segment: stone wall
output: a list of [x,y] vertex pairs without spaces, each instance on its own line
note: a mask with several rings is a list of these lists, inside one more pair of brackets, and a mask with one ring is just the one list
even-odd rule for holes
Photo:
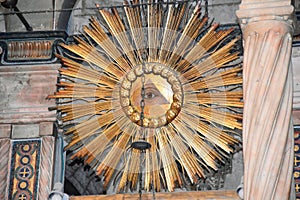
[[[75,7],[76,10],[72,12],[72,17],[69,24],[68,31],[69,34],[78,34],[80,31],[83,25],[88,23],[88,18],[91,16],[96,14],[95,5],[97,3],[101,6],[122,5],[123,0],[77,0]],[[209,0],[208,3],[209,16],[215,20],[213,21],[223,24],[233,23],[237,23],[237,19],[235,13],[241,0]],[[24,16],[31,26],[33,26],[34,30],[50,30],[54,28],[52,23],[53,19],[52,12],[46,13],[39,13],[25,14]],[[18,1],[17,7],[22,11],[36,11],[45,10],[60,9],[60,5],[57,5],[53,8],[50,1],[28,0]],[[18,16],[12,15],[8,16],[0,15],[0,32],[11,31],[25,31],[25,28],[17,17]],[[0,6],[0,13],[8,12],[8,10]],[[56,0],[57,4],[61,4],[62,1]],[[4,21],[4,17],[6,21],[6,25]]]
[[[115,0],[111,1],[107,0],[79,0],[76,6],[76,9],[80,9],[73,12],[72,18],[73,18],[70,22],[70,33],[78,34],[81,30],[83,25],[87,24],[90,17],[95,15],[96,11],[92,8],[95,8],[95,4],[97,3],[101,6],[122,5],[123,0]],[[214,18],[214,22],[222,24],[238,24],[235,12],[238,8],[238,6],[241,1],[239,0],[226,0],[228,1],[220,0],[208,0],[208,7],[209,17]],[[202,5],[204,6],[204,0]],[[203,11],[204,13],[204,7]]]
[[[0,15],[0,32],[5,32],[6,30],[5,26],[4,15]],[[0,9],[0,14],[4,12],[4,10],[1,6]]]

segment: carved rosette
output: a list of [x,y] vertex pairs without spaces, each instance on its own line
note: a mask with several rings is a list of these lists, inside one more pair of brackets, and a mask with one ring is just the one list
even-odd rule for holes
[[[244,96],[243,137],[244,165],[244,199],[248,200],[253,199],[257,200],[264,199],[288,199],[291,187],[293,166],[293,127],[291,122],[292,102],[292,73],[290,65],[290,59],[292,43],[292,27],[286,17],[270,16],[263,16],[261,8],[257,10],[259,16],[254,16],[255,10],[255,6],[252,5],[252,11],[248,13],[251,18],[245,19],[247,12],[242,13],[243,7],[236,13],[245,24],[241,24],[243,28],[244,44],[243,86]],[[282,10],[291,10],[291,6],[282,8]],[[274,13],[277,10],[272,7]]]

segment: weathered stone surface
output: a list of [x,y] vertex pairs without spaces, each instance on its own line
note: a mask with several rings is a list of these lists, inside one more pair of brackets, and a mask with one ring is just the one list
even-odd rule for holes
[[[293,109],[296,110],[300,110],[300,47],[293,47],[292,54],[292,60],[293,78],[294,84],[293,105]],[[296,124],[299,124],[299,122],[296,122]]]
[[222,24],[237,24],[238,22],[238,20],[235,14],[235,12],[238,8],[239,4],[240,4],[241,0],[229,0],[225,2],[224,0],[211,0],[209,1],[208,14],[210,18],[214,19],[214,22]]
[[48,111],[48,107],[55,106],[55,100],[46,99],[48,95],[54,93],[56,90],[56,86],[59,64],[51,64],[49,65],[37,65],[3,66],[0,69],[0,137],[25,138],[30,138],[37,137],[40,135],[53,135],[53,122],[56,121],[56,111]]
[[[82,29],[82,26],[88,24],[88,20],[91,16],[95,16],[97,12],[94,8],[96,3],[100,4],[100,6],[109,6],[122,5],[123,0],[112,0],[114,1],[106,0],[79,0],[75,8],[80,10],[75,10],[72,14],[72,18],[69,25],[69,33],[80,33]],[[228,24],[232,23],[237,24],[237,18],[235,12],[238,8],[238,6],[241,0],[227,0],[226,2],[223,0],[208,0],[208,14],[211,19],[214,19],[214,22],[222,24]],[[204,5],[204,1],[201,1],[203,5],[202,10],[203,14],[205,10]]]
[[29,123],[50,122],[54,122],[56,119],[55,111],[49,112],[47,107],[55,106],[55,101],[46,99],[48,95],[56,91],[57,69],[60,65],[57,64],[34,66],[27,65],[23,66],[2,66],[0,69],[0,124],[19,123]]
[[39,135],[41,136],[52,135],[53,131],[53,122],[41,122],[39,125]]
[[25,138],[23,139],[30,138],[34,138],[39,136],[39,125],[37,124],[24,124],[20,125],[12,125],[12,138],[17,139],[18,139]]
[[0,138],[9,138],[11,135],[11,124],[0,124]]
[[243,168],[244,167],[243,162],[243,158],[242,151],[235,153],[232,158],[232,173],[226,175],[224,184],[224,188],[221,189],[223,190],[231,190],[235,189],[239,186],[244,173]]
[[293,119],[294,125],[300,125],[300,47],[293,47],[292,52],[292,61],[291,63],[293,71],[293,112]]
[[[4,15],[0,15],[0,32],[5,32],[6,30],[5,26]],[[0,7],[0,12],[1,14],[4,10],[4,8]],[[1,52],[0,54],[1,56]]]

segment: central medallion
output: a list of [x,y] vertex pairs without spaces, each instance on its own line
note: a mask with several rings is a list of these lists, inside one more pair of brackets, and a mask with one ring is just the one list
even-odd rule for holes
[[159,63],[145,63],[137,66],[127,73],[121,82],[120,97],[120,102],[123,109],[127,116],[135,123],[141,126],[141,116],[142,86],[144,83],[144,104],[143,115],[144,113],[143,124],[144,127],[155,128],[166,125],[174,120],[181,110],[183,100],[183,96],[181,84],[175,72],[171,68]]

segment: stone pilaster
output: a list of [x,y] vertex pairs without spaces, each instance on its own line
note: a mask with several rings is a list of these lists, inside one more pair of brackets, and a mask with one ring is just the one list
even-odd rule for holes
[[54,123],[56,120],[56,112],[47,110],[50,107],[56,106],[56,101],[47,99],[48,95],[56,91],[56,87],[59,65],[54,55],[57,42],[62,40],[60,33],[49,32],[40,34],[36,33],[10,33],[0,35],[0,72],[0,186],[0,199],[11,200],[9,199],[35,200],[39,199],[42,200],[47,199],[53,185],[55,144]]
[[292,102],[293,93],[292,84],[292,74],[290,63],[293,27],[289,17],[293,11],[290,1],[274,0],[261,1],[257,0],[243,0],[237,13],[240,20],[243,33],[244,45],[243,85],[244,97],[243,138],[244,168],[244,199],[249,200],[253,199],[257,200],[274,199],[288,199],[290,192],[292,179],[293,161],[293,127],[291,122]]

